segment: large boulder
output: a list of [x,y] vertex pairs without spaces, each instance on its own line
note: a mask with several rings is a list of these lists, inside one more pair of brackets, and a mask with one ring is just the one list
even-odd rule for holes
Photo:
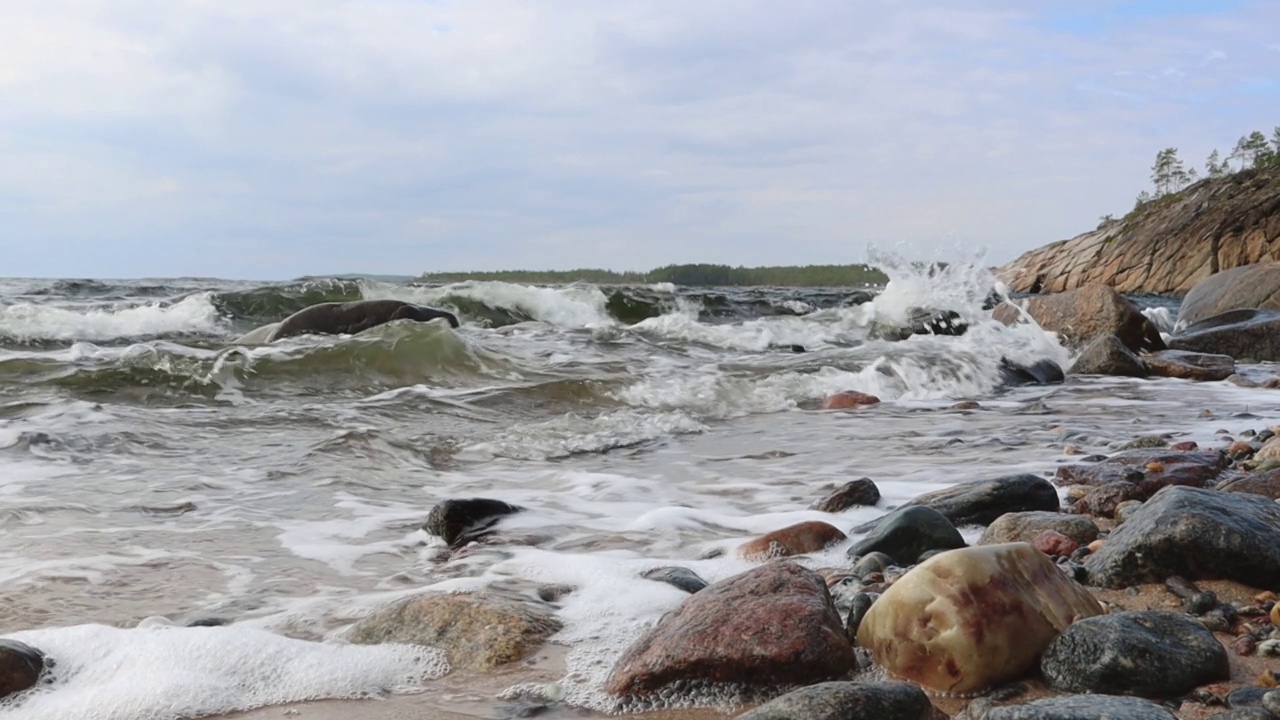
[[29,689],[36,684],[46,665],[46,660],[43,653],[27,644],[14,640],[0,639],[0,700],[10,695]]
[[738,548],[738,552],[742,557],[752,560],[763,560],[815,552],[819,551],[830,545],[843,541],[846,537],[843,532],[828,523],[817,521],[806,521],[768,533],[745,543]]
[[1078,619],[1103,613],[1099,602],[1044,555],[1025,542],[999,545],[979,546],[941,553],[916,566],[887,589],[864,616],[857,632],[857,644],[870,650],[877,663],[895,675],[940,692],[967,693],[1019,678],[1035,667],[1041,653],[1059,633]]
[[1169,346],[1174,349],[1191,352],[1221,354],[1240,360],[1280,361],[1280,311],[1251,310],[1236,310],[1206,319],[1183,329],[1170,339]]
[[1055,471],[1054,482],[1058,486],[1077,485],[1099,486],[1121,481],[1135,483],[1148,495],[1168,485],[1186,485],[1202,487],[1219,477],[1229,462],[1222,453],[1139,448],[1119,452],[1100,462],[1062,465]]
[[1073,375],[1098,375],[1123,376],[1145,378],[1149,373],[1143,361],[1118,338],[1113,335],[1106,335],[1093,340],[1084,347],[1071,366],[1070,371]]
[[1244,493],[1228,493],[1183,486],[1169,486],[1157,492],[1113,531],[1101,548],[1085,560],[1091,585],[1119,588],[1147,582],[1162,582],[1176,574],[1189,579],[1226,579],[1263,589],[1280,590],[1280,504],[1262,496]]
[[1184,613],[1165,611],[1127,611],[1083,619],[1068,628],[1047,647],[1041,660],[1041,671],[1051,687],[1062,691],[1079,693],[1128,694],[1151,698],[1173,697],[1186,693],[1203,684],[1228,679],[1230,672],[1226,649],[1200,621]]
[[1229,355],[1189,352],[1181,350],[1170,349],[1149,354],[1141,358],[1151,376],[1177,378],[1200,381],[1214,381],[1223,380],[1235,373],[1235,362]]
[[980,545],[1000,544],[1014,542],[1031,542],[1045,531],[1056,531],[1082,545],[1086,545],[1097,539],[1099,532],[1097,525],[1088,517],[1052,511],[1011,512],[1000,516],[986,528],[978,541]]
[[521,596],[493,591],[473,593],[434,593],[417,596],[401,601],[358,622],[347,634],[347,640],[356,644],[404,643],[423,645],[443,650],[453,668],[485,670],[524,658],[561,628],[550,607]]
[[840,681],[831,681],[805,687],[786,694],[739,716],[736,720],[845,720],[849,718],[875,718],[879,720],[929,720],[934,717],[932,706],[926,694],[915,685],[903,682],[885,682],[871,683]]
[[[1005,513],[1031,511],[1053,511],[1059,509],[1060,501],[1053,484],[1034,474],[1018,474],[962,484],[917,496],[902,507],[924,506],[936,510],[956,526],[977,524],[986,526]],[[853,532],[866,532],[876,525],[875,521],[856,527]]]
[[617,661],[604,688],[613,696],[645,696],[678,681],[696,681],[774,686],[811,683],[840,678],[853,666],[853,651],[823,577],[789,560],[777,560],[714,584],[689,597],[628,648]]
[[848,557],[856,558],[875,552],[885,553],[898,565],[907,566],[916,563],[920,556],[929,551],[941,549],[945,550],[965,547],[965,541],[953,524],[939,512],[927,506],[908,506],[897,509],[866,526],[857,527],[853,532],[867,532],[866,536],[847,550]]
[[1175,716],[1166,709],[1150,701],[1133,697],[1106,695],[1069,695],[1042,699],[1022,704],[992,708],[982,720],[1175,720]]
[[1196,284],[1184,297],[1179,309],[1177,324],[1180,328],[1232,310],[1251,309],[1280,310],[1280,262],[1262,262],[1229,269],[1210,275]]
[[[1039,295],[1026,298],[1025,310],[1044,330],[1057,333],[1069,347],[1081,348],[1098,338],[1114,335],[1131,351],[1163,350],[1165,346],[1158,329],[1140,310],[1135,304],[1107,285],[1091,284],[1076,289],[1050,295]],[[1020,317],[1016,309],[1006,305],[997,308],[995,317],[1002,322],[1013,323]]]
[[1265,496],[1274,500],[1280,498],[1280,469],[1275,469],[1268,471],[1231,479],[1219,484],[1215,489],[1224,492],[1247,493]]

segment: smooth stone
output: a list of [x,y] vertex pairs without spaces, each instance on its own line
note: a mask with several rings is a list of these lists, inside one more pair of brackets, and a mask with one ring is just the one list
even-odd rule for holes
[[1199,381],[1217,381],[1224,380],[1235,373],[1235,360],[1229,355],[1190,352],[1179,350],[1164,350],[1144,356],[1143,361],[1152,376],[1176,378]]
[[645,696],[678,682],[744,683],[767,686],[811,683],[840,678],[853,667],[853,651],[824,579],[817,573],[788,560],[777,560],[711,585],[686,599],[680,606],[665,615],[626,650],[616,662],[605,685],[605,691],[614,696]]
[[1184,329],[1169,339],[1169,347],[1178,350],[1203,353],[1224,354],[1238,360],[1267,361],[1280,360],[1280,313],[1272,311],[1250,310],[1237,310],[1206,319]]
[[856,644],[857,632],[866,614],[874,604],[875,599],[867,593],[858,593],[853,596],[845,624],[846,634],[852,644]]
[[846,535],[831,524],[819,521],[807,521],[774,531],[745,543],[738,548],[739,556],[751,560],[766,560],[816,552],[846,539]]
[[1041,671],[1050,686],[1060,691],[1080,693],[1129,694],[1152,698],[1176,697],[1204,684],[1228,679],[1230,675],[1228,655],[1211,631],[1185,613],[1165,611],[1125,611],[1079,620],[1048,645],[1041,660]]
[[883,573],[886,569],[894,564],[893,558],[883,552],[873,551],[861,556],[854,564],[851,569],[851,573],[861,578],[872,573]]
[[1046,359],[1037,361],[1029,365],[1016,363],[1006,358],[1002,358],[999,367],[1002,385],[1007,386],[1036,385],[1056,384],[1065,381],[1065,375],[1061,367],[1053,361]]
[[932,706],[926,694],[913,684],[901,682],[879,682],[875,683],[832,681],[809,686],[786,694],[738,716],[737,720],[849,720],[853,718],[874,718],[878,720],[930,720],[933,716]]
[[894,563],[905,567],[914,564],[923,553],[936,549],[951,549],[965,547],[965,542],[959,532],[946,517],[934,509],[924,506],[905,506],[886,515],[874,522],[864,538],[851,546],[846,554],[853,559],[873,552],[881,552],[892,558]]
[[1033,540],[1032,545],[1041,552],[1052,557],[1069,557],[1081,546],[1077,542],[1054,530],[1046,530]]
[[1280,262],[1257,262],[1223,270],[1209,275],[1192,286],[1186,293],[1180,305],[1177,320],[1178,326],[1194,323],[1234,310],[1258,308],[1280,310]]
[[1110,695],[1077,695],[1047,698],[1023,704],[993,708],[985,715],[984,720],[1176,720],[1175,715],[1168,710],[1150,701],[1139,698]]
[[1096,517],[1113,518],[1121,504],[1132,501],[1144,501],[1147,497],[1147,493],[1133,483],[1124,481],[1117,481],[1093,487],[1072,506],[1075,512]]
[[474,593],[431,593],[402,600],[358,622],[347,634],[346,640],[355,644],[407,643],[434,647],[446,652],[450,665],[456,669],[489,669],[524,658],[562,628],[549,607],[521,596],[493,591],[483,591]]
[[1256,687],[1245,687],[1230,692],[1226,698],[1228,707],[1233,708],[1255,707],[1260,706],[1262,698],[1268,691],[1268,688]]
[[1060,533],[1082,545],[1086,545],[1098,538],[1099,530],[1091,518],[1085,516],[1051,511],[1029,511],[1008,513],[999,517],[986,528],[978,541],[979,545],[997,544],[1013,542],[1031,542],[1045,530],[1052,530]]
[[1101,548],[1085,559],[1090,584],[1118,589],[1144,582],[1163,582],[1171,576],[1179,575],[1193,581],[1203,579],[1226,579],[1263,589],[1280,590],[1280,504],[1261,496],[1242,493],[1225,493],[1189,487],[1171,486],[1158,491],[1111,534]]
[[1143,361],[1118,338],[1112,334],[1094,339],[1085,346],[1068,371],[1073,375],[1095,375],[1120,376],[1144,378],[1148,376],[1148,370]]
[[46,659],[43,653],[37,649],[21,641],[0,638],[0,699],[26,690],[35,686],[46,666]]
[[467,499],[448,499],[437,504],[430,512],[422,528],[428,533],[442,538],[450,548],[457,548],[481,537],[491,531],[493,526],[504,516],[520,512],[523,508],[500,500],[485,498],[471,498]]
[[[1057,511],[1061,503],[1054,485],[1034,474],[1020,474],[970,482],[917,496],[901,507],[924,506],[936,510],[956,526],[977,524],[988,525],[1006,513],[1034,511]],[[866,532],[874,522],[855,528],[853,532]]]
[[822,409],[850,409],[877,404],[881,402],[878,397],[856,391],[843,391],[826,397],[822,404]]
[[[1165,344],[1157,328],[1134,303],[1109,286],[1097,282],[1064,292],[1028,297],[1024,302],[1025,310],[1043,330],[1059,334],[1067,346],[1077,348],[1084,347],[1094,339],[1111,335],[1116,337],[1133,352],[1165,349]],[[1010,325],[1023,320],[1016,308],[1003,303],[993,314],[996,320]]]
[[1216,452],[1190,452],[1165,449],[1133,449],[1116,453],[1099,462],[1062,465],[1055,471],[1054,484],[1061,486],[1080,484],[1087,485],[1102,485],[1119,481],[1133,482],[1149,494],[1169,485],[1184,485],[1202,487],[1219,477],[1227,466],[1226,456]]
[[1238,478],[1230,479],[1216,486],[1216,490],[1224,492],[1257,494],[1272,499],[1280,499],[1280,470],[1272,470]]
[[1025,542],[964,548],[944,553],[916,566],[887,589],[866,614],[857,633],[858,645],[870,649],[877,663],[893,674],[939,692],[968,693],[1022,677],[1034,668],[1041,653],[1058,634],[1077,620],[1105,612],[1090,593],[1060,570],[1049,558]]
[[1135,511],[1143,505],[1143,502],[1139,500],[1126,500],[1115,505],[1113,516],[1117,524],[1121,524],[1130,518]]
[[690,569],[678,566],[666,566],[651,569],[641,574],[642,578],[665,583],[691,594],[698,592],[708,586],[707,582]]
[[810,509],[831,513],[837,513],[854,506],[874,506],[879,502],[881,494],[878,488],[872,480],[864,477],[846,483],[819,500],[810,505]]

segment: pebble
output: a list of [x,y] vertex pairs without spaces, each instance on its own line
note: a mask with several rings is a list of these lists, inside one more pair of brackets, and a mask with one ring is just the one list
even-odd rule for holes
[[646,571],[640,576],[646,579],[665,583],[691,594],[698,592],[706,587],[708,583],[693,571],[687,568],[678,566],[663,566]]

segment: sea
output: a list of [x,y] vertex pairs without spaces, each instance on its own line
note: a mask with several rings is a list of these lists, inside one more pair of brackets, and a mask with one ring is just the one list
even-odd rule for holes
[[[1001,361],[1072,363],[1072,352],[1030,320],[1010,327],[992,320],[987,295],[1000,284],[976,263],[943,266],[886,266],[887,285],[861,288],[526,285],[497,282],[428,283],[415,278],[314,278],[273,282],[196,279],[0,279],[0,636],[37,646],[56,662],[42,687],[0,705],[2,720],[157,720],[220,714],[305,700],[460,690],[441,651],[409,645],[353,646],[343,635],[357,620],[397,599],[428,591],[473,591],[492,586],[532,595],[548,585],[571,588],[556,601],[564,668],[545,693],[590,715],[619,711],[600,690],[613,662],[634,639],[688,596],[640,574],[653,567],[682,565],[713,583],[751,568],[733,549],[753,537],[800,521],[822,520],[847,530],[923,492],[1012,473],[1048,474],[1083,453],[1107,453],[1143,434],[1203,442],[1277,423],[1280,393],[1224,382],[1070,376],[1062,385],[1002,386]],[[395,322],[352,336],[298,336],[265,346],[237,343],[240,335],[319,301],[395,298],[455,311],[463,324]],[[492,497],[526,508],[500,522],[498,540],[452,553],[421,528],[428,511],[442,499]],[[861,476],[873,479],[884,496],[878,505],[831,514],[809,509],[825,492]],[[917,308],[953,310],[969,329],[961,335],[893,335]],[[823,397],[846,389],[875,394],[882,403],[849,411],[821,410]],[[1135,298],[1165,332],[1171,331],[1178,298]],[[848,541],[799,561],[813,568],[843,567]],[[501,692],[474,690],[474,700],[498,705],[523,691],[518,672]],[[1264,381],[1280,369],[1263,363],[1238,368],[1243,377]],[[697,698],[663,696],[670,707],[700,703]]]

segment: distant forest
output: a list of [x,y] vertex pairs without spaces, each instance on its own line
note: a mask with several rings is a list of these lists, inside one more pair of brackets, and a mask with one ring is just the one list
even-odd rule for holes
[[503,271],[448,273],[425,273],[422,279],[433,282],[457,282],[471,280],[545,284],[563,284],[581,281],[596,284],[640,284],[665,282],[688,286],[787,286],[791,287],[854,286],[886,283],[888,279],[882,272],[866,264],[786,266],[746,268],[712,264],[685,264],[664,266],[647,272],[616,272],[599,269],[579,269],[564,271]]

